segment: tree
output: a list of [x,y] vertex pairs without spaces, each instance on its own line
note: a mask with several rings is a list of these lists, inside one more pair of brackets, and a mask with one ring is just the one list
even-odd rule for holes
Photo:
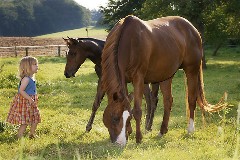
[[205,13],[205,20],[204,18],[206,29],[204,34],[206,38],[206,43],[211,44],[215,47],[215,49],[213,53],[214,56],[217,55],[217,52],[222,45],[223,44],[227,41],[228,36],[227,29],[228,25],[225,25],[229,22],[227,22],[227,18],[224,12],[226,6],[221,4],[214,7],[214,10],[209,10],[209,11]]
[[221,46],[223,44],[227,41],[229,37],[239,38],[240,32],[240,16],[239,18],[240,10],[239,12],[240,5],[239,0],[189,0],[188,1],[182,0],[163,0],[165,1],[159,0],[146,0],[140,13],[143,13],[140,15],[146,19],[150,19],[163,16],[172,15],[178,15],[184,17],[190,21],[200,31],[204,44],[206,43],[214,45],[215,49],[214,54],[216,54],[218,50]]
[[109,27],[110,30],[119,19],[126,17],[128,15],[135,14],[136,16],[137,11],[142,8],[142,4],[146,1],[144,0],[109,0],[107,7],[102,7],[101,5],[100,9],[103,14],[103,24],[107,24]]
[[90,25],[91,21],[91,14],[89,10],[84,7],[79,5],[72,0],[0,0],[0,22],[1,20],[0,29],[0,36],[34,36],[49,33],[66,30],[78,28],[83,27]]
[[14,33],[14,26],[15,28],[14,24],[18,17],[18,14],[15,7],[12,3],[6,2],[4,3],[0,1],[0,19],[1,23],[0,28],[0,35],[3,35],[7,30],[10,34]]

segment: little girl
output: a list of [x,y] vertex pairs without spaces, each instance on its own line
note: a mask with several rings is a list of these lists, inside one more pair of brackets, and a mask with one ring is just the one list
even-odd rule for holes
[[35,131],[37,127],[37,124],[41,122],[39,110],[37,106],[38,97],[37,96],[36,85],[34,77],[35,77],[34,74],[37,73],[38,69],[38,62],[36,58],[29,56],[28,56],[21,59],[19,67],[20,82],[18,88],[18,94],[16,94],[14,98],[8,114],[7,121],[8,122],[14,124],[19,124],[20,126],[18,132],[17,137],[20,138],[22,137],[25,131],[27,126],[30,125],[30,132],[29,137],[30,139],[35,138]]

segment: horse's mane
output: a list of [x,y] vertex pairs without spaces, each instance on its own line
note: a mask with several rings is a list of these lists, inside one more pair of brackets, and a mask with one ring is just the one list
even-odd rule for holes
[[119,70],[118,61],[117,56],[118,58],[118,48],[119,42],[121,38],[121,34],[124,29],[124,28],[129,21],[132,17],[133,16],[129,16],[127,17],[122,19],[117,22],[109,34],[105,43],[105,44],[102,55],[102,84],[103,88],[110,97],[111,95],[109,94],[112,94],[116,92],[124,93],[126,92],[122,90],[125,84],[121,84],[121,76]]

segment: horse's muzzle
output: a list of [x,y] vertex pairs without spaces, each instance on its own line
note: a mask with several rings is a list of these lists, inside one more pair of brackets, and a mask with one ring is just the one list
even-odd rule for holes
[[66,72],[64,74],[66,78],[75,77],[75,74],[73,74],[71,75]]

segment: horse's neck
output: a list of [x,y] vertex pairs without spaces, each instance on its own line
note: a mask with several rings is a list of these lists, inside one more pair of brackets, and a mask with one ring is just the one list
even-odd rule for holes
[[102,49],[101,47],[94,44],[91,44],[93,45],[89,47],[89,49],[88,53],[89,53],[87,58],[89,58],[92,62],[100,67],[101,65],[101,59]]

